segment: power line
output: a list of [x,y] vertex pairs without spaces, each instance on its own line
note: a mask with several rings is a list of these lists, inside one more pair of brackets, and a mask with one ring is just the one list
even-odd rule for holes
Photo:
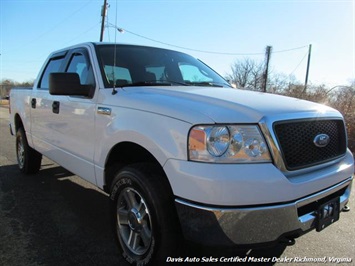
[[96,24],[92,26],[85,31],[82,31],[81,34],[77,35],[76,36],[76,37],[64,43],[63,46],[65,45],[69,45],[70,44],[75,40],[83,36],[87,33],[93,30],[93,29],[98,27],[101,23],[102,22],[96,22]]
[[[53,32],[53,30],[59,27],[63,23],[68,21],[68,19],[72,17],[78,13],[87,6],[92,3],[93,3],[93,0],[90,0],[86,1],[84,5],[83,5],[79,8],[71,13],[63,19],[46,31],[45,31],[39,35],[35,38],[31,40],[27,41],[25,45],[27,46],[37,41],[45,36],[49,33]],[[13,48],[15,49],[10,49],[7,53],[13,52],[23,48],[24,46],[22,43],[20,46]]]
[[295,68],[290,74],[291,75],[296,71],[303,61],[308,54],[308,50],[306,54],[305,52],[305,54],[301,60]]
[[[126,32],[136,36],[142,38],[158,43],[169,46],[186,50],[198,52],[211,54],[228,55],[234,55],[239,56],[244,55],[242,56],[253,55],[262,55],[266,53],[264,52],[250,53],[234,53],[211,51],[196,49],[180,46],[164,42],[147,37],[137,33],[135,33],[126,29],[123,29],[116,26],[110,23],[109,22],[109,26],[111,26],[115,28],[121,32]],[[273,53],[280,53],[292,51],[302,49],[308,46],[306,45],[304,46],[298,47],[277,51],[273,51]]]
[[304,45],[304,46],[297,47],[283,50],[277,51],[273,51],[273,53],[279,53],[288,52],[301,49],[308,47],[308,45]]

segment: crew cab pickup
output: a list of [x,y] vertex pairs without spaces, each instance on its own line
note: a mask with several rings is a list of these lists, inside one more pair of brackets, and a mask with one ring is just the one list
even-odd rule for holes
[[48,58],[40,71],[33,88],[11,90],[10,129],[16,137],[16,146],[19,169],[28,175],[40,171],[42,154],[109,194],[118,245],[127,262],[143,265],[159,259],[164,261],[176,251],[180,237],[208,245],[244,247],[272,244],[281,241],[290,241],[313,229],[320,231],[339,219],[339,214],[348,203],[354,171],[354,159],[347,147],[347,138],[344,120],[339,112],[323,105],[277,95],[236,89],[204,63],[186,54],[171,50],[133,45],[93,43],[84,43],[54,52]]

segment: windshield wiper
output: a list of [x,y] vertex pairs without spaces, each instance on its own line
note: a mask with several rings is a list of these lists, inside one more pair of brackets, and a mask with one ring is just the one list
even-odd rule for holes
[[137,82],[129,83],[119,86],[122,87],[126,87],[143,86],[170,86],[173,84],[165,82],[151,81],[139,81]]
[[176,85],[188,86],[188,84],[181,82],[167,80],[165,81],[154,80],[150,81],[141,81],[130,83],[124,84],[118,87],[126,87],[143,86],[172,86],[178,84]]
[[200,86],[204,86],[219,87],[224,87],[228,84],[219,83],[204,81],[202,82],[189,82],[189,85]]

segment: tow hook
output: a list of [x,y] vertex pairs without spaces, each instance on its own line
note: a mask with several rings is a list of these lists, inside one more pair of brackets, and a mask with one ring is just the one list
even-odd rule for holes
[[281,243],[286,245],[289,246],[293,246],[295,243],[297,241],[293,238],[285,238],[280,241]]

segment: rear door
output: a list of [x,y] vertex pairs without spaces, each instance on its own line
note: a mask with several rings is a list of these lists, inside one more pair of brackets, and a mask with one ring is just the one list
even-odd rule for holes
[[62,72],[64,69],[64,62],[66,57],[67,51],[65,51],[53,55],[47,62],[37,84],[37,87],[33,94],[30,100],[31,110],[31,132],[34,146],[40,152],[48,157],[52,158],[51,154],[55,154],[55,150],[53,146],[57,145],[56,144],[57,137],[52,123],[55,117],[52,114],[51,108],[52,102],[52,98],[49,94],[49,74],[55,72]]

